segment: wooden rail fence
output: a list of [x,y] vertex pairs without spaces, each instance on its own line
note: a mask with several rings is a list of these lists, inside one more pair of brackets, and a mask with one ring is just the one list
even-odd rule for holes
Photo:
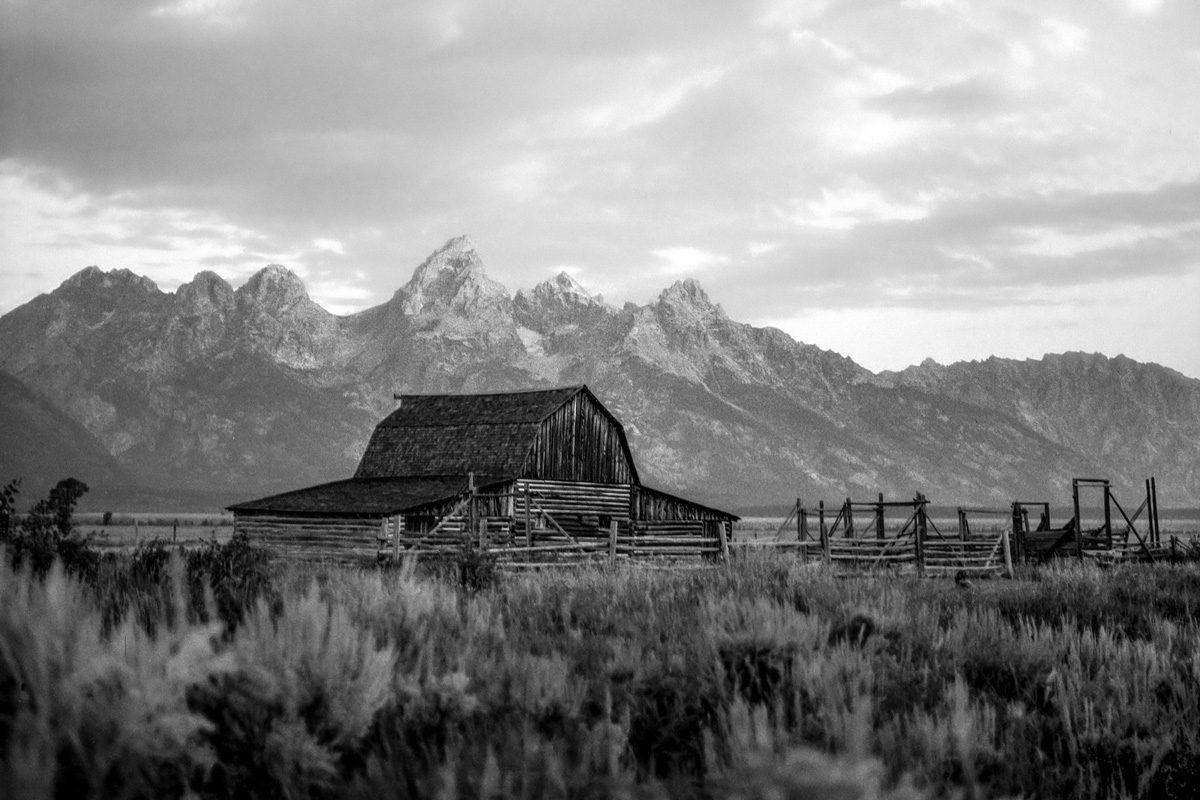
[[[870,573],[909,574],[928,576],[956,576],[1013,575],[1010,529],[1004,528],[992,535],[947,535],[940,531],[927,512],[928,501],[921,493],[908,501],[885,501],[881,494],[875,501],[856,502],[848,498],[835,513],[827,513],[824,502],[820,502],[814,514],[798,500],[772,538],[734,542],[735,552],[774,550],[795,553],[803,561],[822,562],[839,575]],[[810,528],[815,515],[816,530]],[[794,521],[795,539],[790,531]]]

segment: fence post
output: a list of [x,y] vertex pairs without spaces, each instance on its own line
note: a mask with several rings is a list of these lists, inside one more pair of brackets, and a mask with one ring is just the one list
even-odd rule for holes
[[1076,556],[1079,561],[1083,561],[1082,532],[1082,523],[1079,499],[1079,483],[1078,479],[1072,479],[1073,505],[1075,528],[1074,526]]
[[1150,494],[1150,503],[1153,509],[1151,517],[1153,528],[1155,532],[1155,542],[1161,545],[1161,531],[1160,526],[1158,502],[1155,477],[1151,476],[1149,480]]
[[824,502],[820,501],[819,507],[820,523],[820,541],[823,559],[827,564],[831,563],[830,534],[825,522],[825,517]]
[[882,491],[878,495],[878,503],[875,510],[876,512],[875,517],[876,537],[878,541],[882,542],[885,537],[884,527],[885,523],[884,516],[884,508],[883,503],[884,497]]
[[467,523],[465,527],[464,538],[468,545],[471,541],[472,537],[476,532],[477,517],[475,477],[473,472],[468,472],[468,495],[469,493]]
[[918,492],[914,501],[917,508],[916,512],[917,516],[915,536],[915,547],[918,573],[923,576],[925,572],[925,541],[927,533],[927,523],[924,496]]
[[847,538],[851,539],[855,538],[855,535],[851,502],[851,498],[847,497],[845,501],[844,510],[846,524]]
[[1011,579],[1014,577],[1013,568],[1013,564],[1010,549],[1010,541],[1008,528],[1002,528],[1001,533],[1002,541],[1001,545],[1002,547],[1005,566],[1005,573],[1007,578]]
[[533,531],[531,525],[531,492],[529,482],[524,483],[524,510],[526,541],[526,547],[533,547]]
[[614,519],[610,521],[609,532],[609,540],[608,544],[609,556],[609,560],[610,564],[615,564],[617,555],[618,525],[618,521]]
[[1012,532],[1012,548],[1017,557],[1017,559],[1023,561],[1024,557],[1023,552],[1024,531],[1022,529],[1022,509],[1018,501],[1013,501],[1011,518]]
[[798,541],[804,541],[808,538],[807,511],[802,504],[801,498],[796,498],[796,508],[798,513],[797,520],[797,529]]
[[1107,544],[1109,551],[1111,551],[1113,542],[1112,535],[1111,502],[1111,489],[1107,481],[1104,485],[1104,522]]
[[725,563],[729,563],[730,553],[728,539],[726,532],[726,522],[722,521],[718,521],[717,526],[720,543],[722,558]]

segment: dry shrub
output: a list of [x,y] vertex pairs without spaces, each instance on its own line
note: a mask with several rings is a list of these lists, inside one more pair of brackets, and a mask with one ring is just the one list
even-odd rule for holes
[[101,615],[84,588],[53,566],[42,582],[25,572],[15,573],[0,564],[0,795],[16,798],[71,797],[157,797],[183,794],[194,771],[206,767],[212,753],[203,745],[208,722],[188,708],[185,696],[188,685],[224,674],[230,661],[217,651],[215,628],[161,625],[154,636],[137,624],[125,623],[104,636]]
[[191,687],[189,705],[214,725],[208,736],[219,761],[204,788],[213,797],[327,797],[357,766],[356,752],[377,714],[392,697],[395,652],[351,620],[345,609],[326,602],[313,585],[304,595],[289,598],[277,615],[261,600],[239,628],[230,646],[234,669],[206,683]]

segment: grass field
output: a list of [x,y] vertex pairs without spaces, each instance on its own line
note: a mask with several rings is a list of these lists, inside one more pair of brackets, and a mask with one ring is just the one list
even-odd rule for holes
[[506,577],[469,562],[439,573],[264,564],[238,541],[186,560],[149,547],[105,561],[84,581],[53,570],[43,581],[0,563],[0,795],[7,797],[865,797],[1200,797],[1200,576],[1195,567],[1056,568],[1032,571],[1022,580],[988,580],[964,588],[950,581],[891,578],[839,580],[776,557],[748,557],[709,571],[676,574],[628,568]]
[[233,532],[233,518],[231,514],[141,513],[137,514],[115,513],[106,522],[103,514],[76,514],[76,524],[79,531],[90,537],[96,546],[103,549],[128,549],[142,543],[158,539],[170,544],[193,545],[203,541],[215,540],[219,542],[228,541]]

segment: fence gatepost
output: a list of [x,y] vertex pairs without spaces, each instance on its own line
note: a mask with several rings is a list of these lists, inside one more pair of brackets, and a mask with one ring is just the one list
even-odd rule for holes
[[1106,481],[1103,486],[1104,494],[1104,522],[1107,546],[1110,553],[1113,545],[1112,529],[1111,506],[1111,500],[1112,498],[1110,484]]
[[609,531],[608,552],[610,564],[615,564],[617,555],[618,525],[618,521],[614,519],[610,521]]
[[1024,527],[1022,523],[1022,513],[1023,509],[1018,501],[1013,501],[1012,508],[1012,539],[1011,546],[1017,560],[1023,563],[1025,558],[1025,545],[1024,547],[1025,536]]
[[473,472],[468,472],[468,499],[467,518],[463,534],[464,549],[470,550],[472,542],[472,537],[476,532],[477,521],[476,492],[475,477]]
[[1005,566],[1005,573],[1007,578],[1012,579],[1014,576],[1012,558],[1010,548],[1010,541],[1008,529],[1002,527],[1001,532],[1003,553]]
[[718,520],[717,527],[723,561],[729,564],[730,556],[730,552],[728,538],[726,532],[726,522]]
[[533,545],[533,532],[531,522],[531,492],[529,482],[524,483],[524,516],[526,539],[526,546],[531,548]]
[[831,563],[831,554],[829,530],[826,525],[825,518],[824,500],[819,502],[820,544],[822,552],[822,556],[827,565]]
[[923,576],[925,572],[925,541],[927,533],[927,521],[924,495],[918,492],[915,498],[917,520],[915,535],[915,549],[918,573]]
[[806,508],[802,504],[801,498],[797,498],[796,503],[796,507],[798,511],[797,530],[800,560],[807,563],[807,546],[810,538],[808,527],[808,513]]
[[884,496],[881,491],[878,495],[878,502],[875,509],[875,519],[876,537],[877,541],[882,542],[885,538],[884,500]]

